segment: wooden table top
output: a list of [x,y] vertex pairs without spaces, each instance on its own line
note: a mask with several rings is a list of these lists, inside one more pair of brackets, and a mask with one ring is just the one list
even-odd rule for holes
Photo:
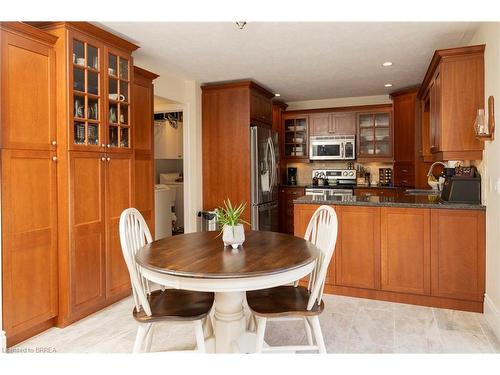
[[221,237],[216,238],[217,232],[204,232],[179,235],[155,241],[140,249],[136,255],[137,262],[144,268],[166,274],[188,277],[217,279],[224,278],[238,278],[269,275],[283,272],[304,266],[316,260],[319,250],[311,243],[301,238],[281,233],[262,231],[250,231],[245,233],[246,238],[243,248],[234,253],[230,247],[224,248]]

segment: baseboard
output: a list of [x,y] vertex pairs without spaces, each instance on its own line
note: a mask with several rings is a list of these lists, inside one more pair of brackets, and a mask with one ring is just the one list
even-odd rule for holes
[[497,307],[489,297],[486,293],[485,295],[484,304],[484,316],[486,320],[499,340],[500,340],[500,307]]
[[6,332],[2,330],[0,330],[0,353],[6,353],[7,347]]

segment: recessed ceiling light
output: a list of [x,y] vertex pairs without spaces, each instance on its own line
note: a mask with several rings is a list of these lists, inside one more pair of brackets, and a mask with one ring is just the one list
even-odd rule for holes
[[383,86],[387,87],[391,87],[394,85],[390,83],[387,83]]
[[278,93],[273,94],[276,96],[274,97],[278,97],[282,96]]
[[393,64],[392,62],[388,61],[386,63],[385,61],[382,65],[382,66],[387,67],[392,66]]

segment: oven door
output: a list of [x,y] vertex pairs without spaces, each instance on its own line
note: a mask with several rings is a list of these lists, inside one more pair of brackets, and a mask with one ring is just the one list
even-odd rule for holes
[[339,160],[343,159],[344,150],[343,149],[343,142],[339,141],[331,140],[327,141],[311,140],[310,143],[310,160]]

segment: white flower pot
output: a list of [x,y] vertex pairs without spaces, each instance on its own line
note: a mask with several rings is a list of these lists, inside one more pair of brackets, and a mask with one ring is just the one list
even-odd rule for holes
[[238,224],[235,226],[229,226],[225,225],[223,228],[223,234],[222,238],[225,246],[232,246],[233,249],[237,249],[238,247],[244,243],[245,239],[244,227],[242,224]]

